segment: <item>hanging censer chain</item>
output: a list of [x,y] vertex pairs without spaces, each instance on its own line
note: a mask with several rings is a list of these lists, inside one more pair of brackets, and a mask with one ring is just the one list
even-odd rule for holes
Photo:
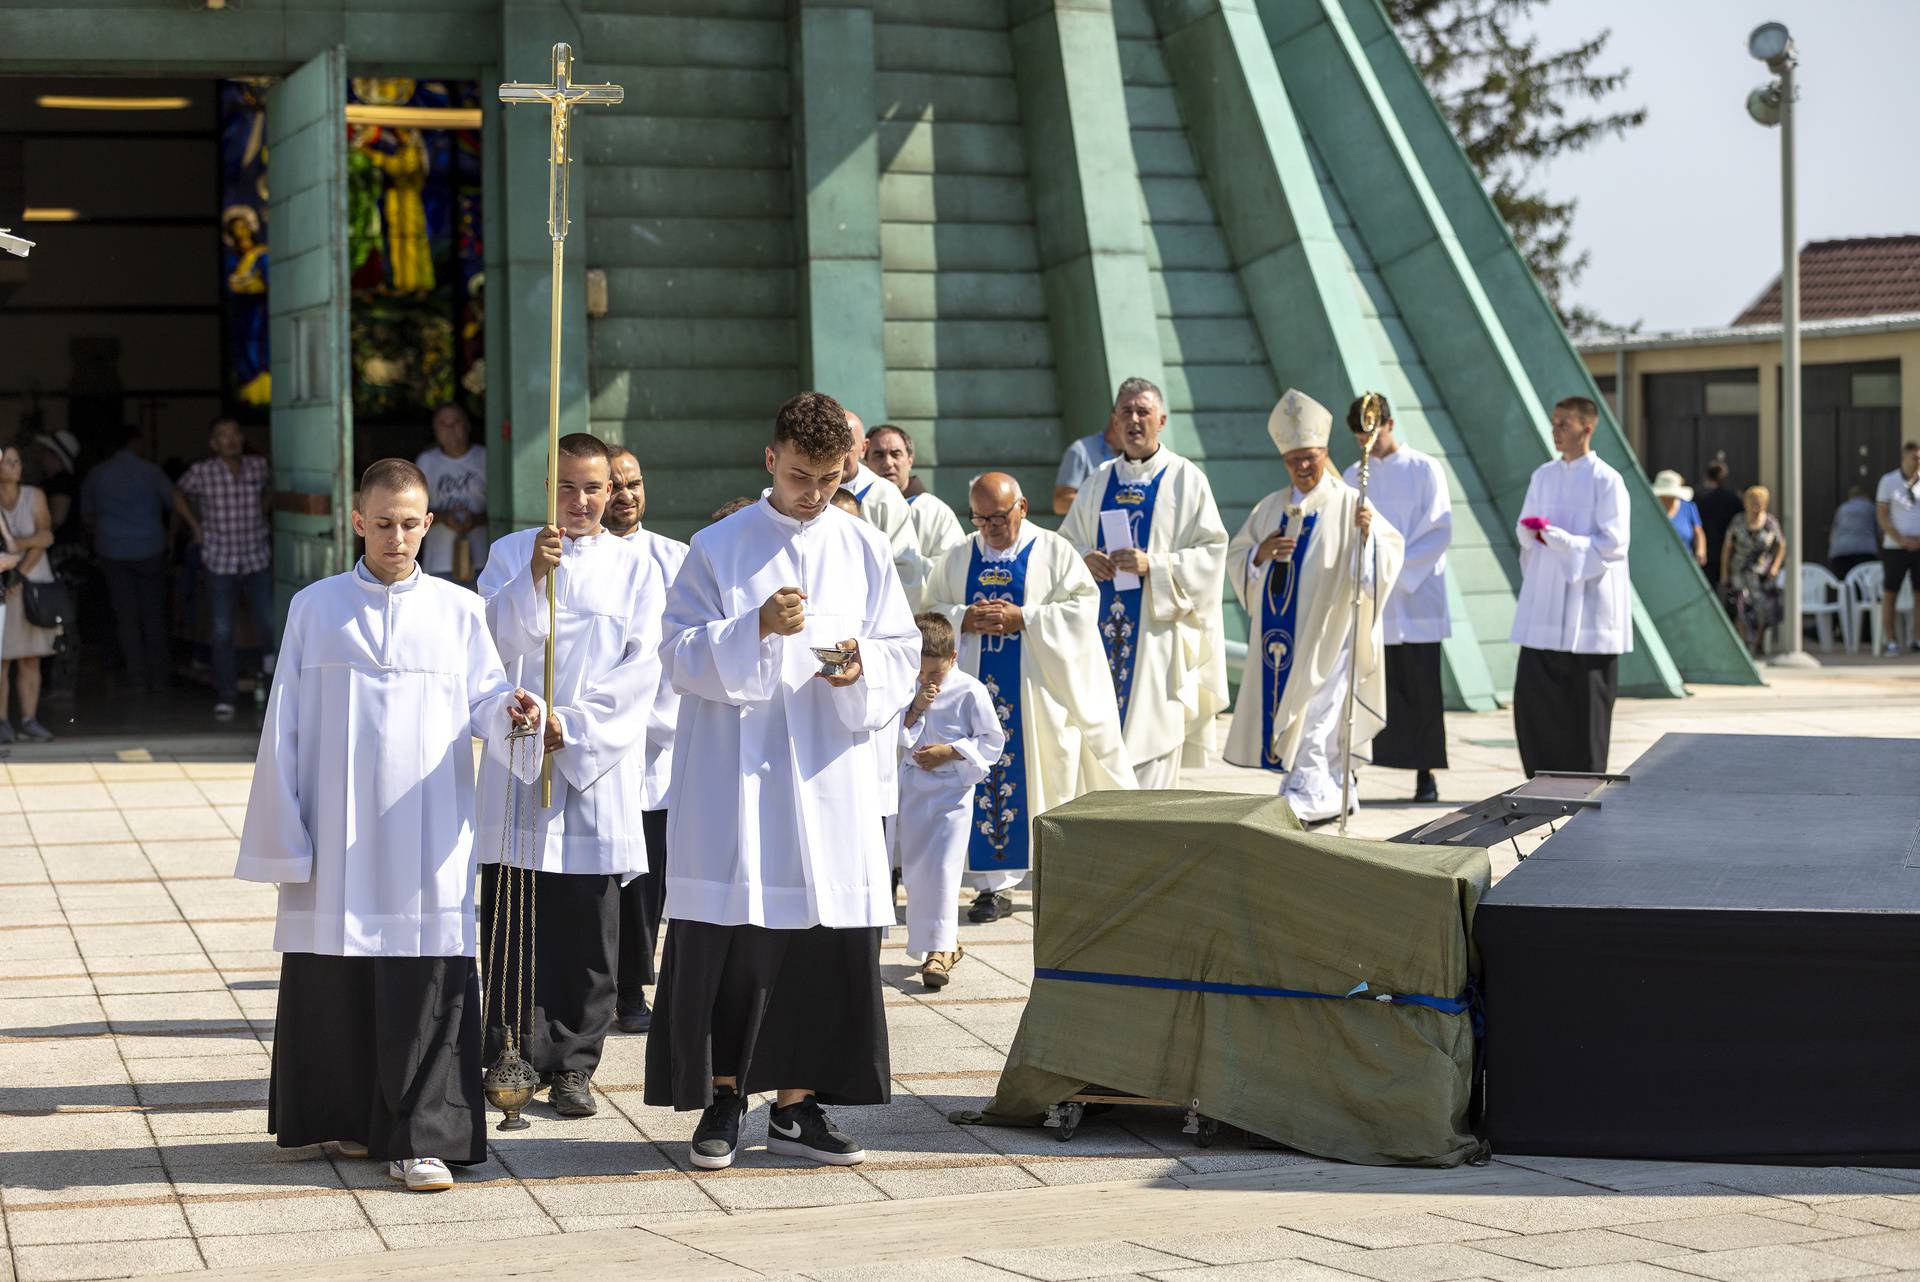
[[[524,846],[518,829],[525,812],[519,777],[524,743],[544,730],[542,726],[518,727],[509,732],[502,845],[491,898],[482,1007],[484,1023],[497,1012],[503,1047],[497,1061],[484,1074],[483,1087],[487,1100],[506,1114],[496,1129],[508,1132],[527,1128],[531,1125],[519,1114],[538,1090],[538,1075],[521,1053],[521,1046],[530,1046],[531,1006],[537,976],[533,972],[534,871],[532,863],[537,835],[530,831]],[[513,974],[511,1010],[507,998],[507,970]]]

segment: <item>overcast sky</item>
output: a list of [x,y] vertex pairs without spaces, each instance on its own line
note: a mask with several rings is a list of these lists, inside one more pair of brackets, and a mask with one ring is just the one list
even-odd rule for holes
[[1781,20],[1793,34],[1799,57],[1799,241],[1920,232],[1920,0],[1547,0],[1532,22],[1546,49],[1562,49],[1603,28],[1612,28],[1606,63],[1633,72],[1619,103],[1650,108],[1643,127],[1554,163],[1547,175],[1556,189],[1578,195],[1574,239],[1592,258],[1574,297],[1610,321],[1640,321],[1651,330],[1726,324],[1769,283],[1780,264],[1779,130],[1757,126],[1744,112],[1745,95],[1770,77],[1745,51],[1746,36],[1759,21]]

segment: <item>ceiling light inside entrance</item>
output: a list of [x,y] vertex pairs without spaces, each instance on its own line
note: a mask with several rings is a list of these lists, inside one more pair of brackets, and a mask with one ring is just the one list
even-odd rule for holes
[[36,96],[36,106],[47,109],[110,111],[155,111],[187,109],[191,101],[185,96],[156,96],[150,97],[54,95]]

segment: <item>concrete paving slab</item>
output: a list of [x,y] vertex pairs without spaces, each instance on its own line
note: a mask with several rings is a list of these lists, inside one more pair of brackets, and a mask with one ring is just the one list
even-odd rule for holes
[[138,1277],[187,1272],[205,1268],[205,1262],[195,1242],[187,1237],[163,1240],[133,1241],[118,1240],[76,1244],[14,1247],[13,1256],[19,1282],[65,1282],[69,1280]]
[[1818,1282],[1890,1272],[1886,1266],[1803,1246],[1781,1246],[1757,1247],[1668,1258],[1663,1264],[1677,1271],[1722,1282]]

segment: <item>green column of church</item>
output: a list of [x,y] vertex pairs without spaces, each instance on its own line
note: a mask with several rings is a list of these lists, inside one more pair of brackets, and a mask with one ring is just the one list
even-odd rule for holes
[[[1190,141],[1200,160],[1220,224],[1279,385],[1296,386],[1332,407],[1338,420],[1351,389],[1385,387],[1386,379],[1350,276],[1348,253],[1341,244],[1252,0],[1154,0],[1155,19]],[[1495,706],[1495,685],[1472,624],[1450,580],[1452,634],[1442,645],[1452,704],[1482,712]],[[1276,486],[1287,483],[1277,459],[1271,468]]]
[[[1164,387],[1165,375],[1140,215],[1139,180],[1133,156],[1112,11],[1106,0],[1015,0],[1009,5],[1012,44],[1062,412],[1067,440],[1102,429],[1109,415],[1118,383],[1128,377],[1145,377]],[[1181,454],[1201,457],[1201,438],[1175,416],[1170,419],[1169,444]]]
[[887,419],[883,288],[881,270],[877,122],[874,101],[873,15],[869,4],[799,0],[791,17],[796,221],[800,233],[802,377],[807,386],[834,396],[871,426]]
[[[496,83],[481,85],[490,168],[483,177],[487,235],[487,428],[490,526],[495,534],[544,523],[546,510],[551,257],[548,215],[550,129],[548,112],[529,106],[499,107]],[[552,45],[563,41],[575,45],[576,80],[598,81],[592,50],[581,46],[575,6],[551,0],[504,0],[501,12],[502,78],[542,84],[552,80]],[[570,171],[572,226],[566,242],[562,300],[561,433],[583,432],[588,429],[584,206],[587,166],[576,162]]]

